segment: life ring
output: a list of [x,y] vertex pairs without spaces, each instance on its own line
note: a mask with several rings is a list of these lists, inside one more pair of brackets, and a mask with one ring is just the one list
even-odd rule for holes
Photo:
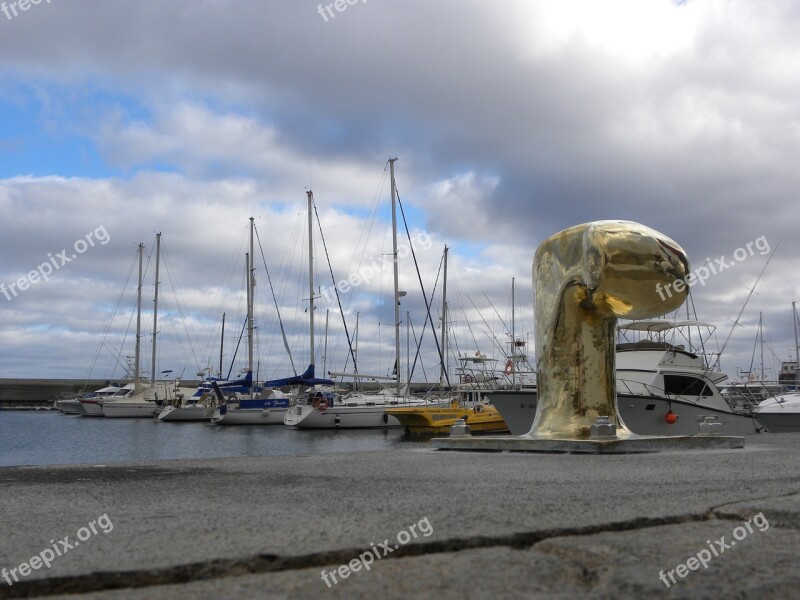
[[232,395],[231,395],[227,398],[227,402],[230,403],[236,403],[237,401],[237,400],[236,396]]
[[317,407],[319,410],[324,411],[328,409],[328,405],[327,400],[323,399],[319,402],[319,403]]
[[321,401],[322,400],[318,397],[316,397],[313,401],[312,407],[316,409],[320,407]]
[[465,374],[462,378],[462,382],[465,383],[472,383],[474,382],[474,378],[473,376],[469,374]]
[[510,375],[513,371],[513,361],[509,358],[506,364],[504,372],[506,375]]

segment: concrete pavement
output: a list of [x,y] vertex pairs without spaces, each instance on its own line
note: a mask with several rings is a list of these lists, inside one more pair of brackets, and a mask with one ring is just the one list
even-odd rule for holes
[[[483,597],[708,597],[722,595],[734,597],[790,596],[800,582],[793,564],[800,544],[800,434],[747,436],[745,449],[626,455],[570,455],[448,452],[428,450],[69,466],[0,468],[0,568],[17,568],[18,582],[0,580],[0,598],[39,596],[89,598],[326,598],[435,596],[444,598]],[[18,566],[64,539],[72,545],[81,533],[85,540],[22,578]],[[321,577],[369,552],[378,556],[370,566],[326,582]],[[696,569],[676,569],[723,537],[728,547]]]

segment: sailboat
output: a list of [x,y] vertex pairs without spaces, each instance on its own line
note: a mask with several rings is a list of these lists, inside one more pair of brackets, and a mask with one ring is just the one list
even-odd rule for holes
[[[299,402],[286,414],[285,425],[299,429],[336,429],[345,428],[360,429],[401,427],[399,420],[388,412],[386,408],[424,404],[424,400],[408,398],[407,389],[401,388],[400,371],[400,324],[399,301],[403,294],[399,289],[396,199],[397,195],[394,173],[394,163],[397,159],[392,157],[389,161],[390,169],[392,206],[394,306],[395,336],[395,368],[392,376],[332,373],[338,376],[353,376],[376,380],[389,380],[395,382],[395,390],[369,394],[356,392],[340,399],[321,397],[317,395],[306,397],[304,402]],[[309,192],[309,266],[312,262],[313,248],[311,233],[312,197]],[[311,345],[313,361],[313,302],[309,310],[311,321]],[[310,270],[310,294],[313,299],[313,272]]]
[[[250,217],[250,252],[246,255],[248,351],[248,362],[246,379],[251,383],[245,390],[237,393],[216,381],[218,403],[211,418],[211,422],[218,425],[281,425],[290,406],[290,397],[276,388],[282,386],[284,380],[276,380],[265,382],[259,393],[259,397],[255,397],[252,380],[254,345],[254,288],[255,284],[254,271],[254,218]],[[311,365],[311,375],[313,378],[313,365]]]
[[[134,361],[134,370],[133,393],[122,398],[107,399],[102,405],[102,414],[108,418],[152,418],[164,402],[180,402],[184,397],[194,395],[194,388],[182,388],[179,381],[156,381],[156,374],[158,306],[159,271],[161,235],[159,232],[156,236],[156,259],[152,351],[151,379],[147,387],[141,382],[140,373],[141,309],[143,244],[139,244],[139,274],[137,296],[137,316],[136,345]],[[170,374],[169,370],[162,374]]]

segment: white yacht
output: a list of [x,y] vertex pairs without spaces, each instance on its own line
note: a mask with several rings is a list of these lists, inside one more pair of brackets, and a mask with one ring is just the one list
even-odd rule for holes
[[[765,431],[769,429],[760,417],[749,412],[739,412],[732,410],[717,387],[728,376],[710,368],[701,354],[686,349],[690,339],[688,335],[683,338],[687,344],[680,344],[676,338],[691,328],[705,327],[713,330],[713,326],[696,321],[681,321],[653,320],[632,322],[618,327],[622,336],[633,333],[641,334],[641,340],[618,342],[616,350],[617,411],[621,420],[629,430],[638,435],[673,436],[699,434],[699,424],[707,419],[721,423],[721,432],[728,435],[738,435]],[[500,411],[513,435],[522,435],[531,431],[536,411],[536,390],[487,392],[487,397]]]
[[640,340],[618,343],[616,352],[617,406],[620,417],[631,432],[642,435],[696,435],[699,431],[699,423],[708,418],[718,421],[724,434],[738,435],[767,431],[763,424],[748,412],[735,412],[724,399],[718,387],[728,376],[711,368],[699,350],[690,346],[691,338],[688,332],[693,329],[699,332],[703,328],[713,332],[713,326],[699,321],[684,321],[653,320],[633,322],[619,326],[620,335],[636,332],[642,334]]
[[109,400],[126,398],[134,393],[134,384],[130,383],[122,387],[109,386],[86,396],[80,399],[77,409],[77,413],[83,416],[104,417],[102,409],[104,403]]
[[160,382],[152,383],[141,392],[121,398],[114,398],[106,400],[102,405],[103,416],[110,418],[143,418],[156,416],[164,404],[175,403],[182,403],[184,399],[194,395],[196,388],[179,387],[179,381],[162,381]]
[[754,412],[759,421],[772,433],[800,432],[800,392],[791,392],[785,394],[774,396],[760,402]]

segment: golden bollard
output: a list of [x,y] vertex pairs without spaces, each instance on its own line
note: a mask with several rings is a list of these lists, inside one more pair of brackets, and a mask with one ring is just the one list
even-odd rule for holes
[[[617,318],[635,319],[656,317],[677,309],[685,300],[687,291],[672,293],[668,298],[658,292],[689,273],[688,258],[679,245],[663,234],[637,223],[625,221],[597,221],[572,227],[553,235],[540,245],[535,254],[533,272],[535,300],[538,407],[532,428],[526,438],[580,440],[590,438],[592,425],[613,432],[615,425],[617,437],[628,437],[632,434],[619,422],[616,409],[615,342]],[[598,417],[607,417],[611,425],[606,424]]]

